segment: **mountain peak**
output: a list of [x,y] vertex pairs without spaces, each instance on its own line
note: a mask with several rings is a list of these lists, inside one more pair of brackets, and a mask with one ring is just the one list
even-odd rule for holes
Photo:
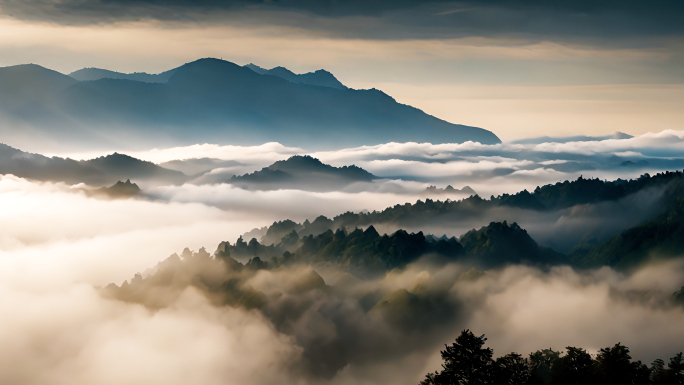
[[285,188],[307,189],[313,191],[328,191],[335,188],[342,188],[354,182],[371,182],[375,177],[364,169],[354,166],[335,167],[322,163],[319,159],[306,155],[297,155],[284,160],[278,161],[269,166],[250,174],[232,177],[230,182],[244,188],[262,189]]
[[244,66],[261,75],[269,75],[279,77],[293,83],[340,89],[347,89],[347,87],[337,80],[333,74],[328,71],[321,69],[311,72],[303,74],[297,74],[290,70],[282,66],[278,66],[268,70],[252,63],[250,63]]

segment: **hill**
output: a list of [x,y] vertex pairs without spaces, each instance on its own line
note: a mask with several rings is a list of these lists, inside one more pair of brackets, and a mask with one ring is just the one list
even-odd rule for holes
[[[321,216],[310,222],[297,223],[289,220],[274,223],[263,231],[261,241],[267,244],[276,243],[293,230],[298,236],[315,235],[328,230],[373,226],[387,230],[401,228],[413,231],[418,228],[458,234],[462,227],[472,228],[482,223],[491,222],[486,218],[517,217],[535,227],[535,239],[569,255],[567,262],[579,267],[611,266],[627,269],[645,263],[653,257],[672,257],[684,248],[684,210],[680,201],[684,193],[684,173],[677,171],[652,175],[644,174],[638,179],[609,181],[581,178],[538,187],[531,193],[527,191],[484,199],[476,195],[458,201],[426,199],[390,207],[380,211],[354,213],[346,212],[331,219]],[[526,260],[537,261],[559,258],[560,254],[538,246],[526,232],[519,237],[524,243],[502,247],[499,257],[488,246],[488,254],[484,259],[520,261]],[[460,241],[470,254],[478,255],[478,243],[486,243],[491,236],[497,236],[498,232],[490,233],[468,232]],[[504,233],[522,231],[517,224],[499,229]],[[502,218],[493,223],[506,223]]]
[[[459,261],[481,268],[492,268],[519,263],[540,266],[554,265],[569,262],[566,257],[551,250],[539,247],[535,241],[530,238],[526,231],[515,224],[509,225],[505,222],[490,224],[478,230],[473,230],[464,235],[460,241],[455,238],[424,236],[422,232],[409,233],[404,230],[399,230],[390,235],[380,235],[374,227],[370,226],[364,230],[357,228],[350,230],[344,229],[328,230],[316,235],[312,234],[300,236],[294,228],[276,243],[267,246],[252,238],[247,244],[241,236],[233,246],[228,242],[222,242],[216,252],[217,256],[223,258],[231,257],[240,260],[250,260],[247,265],[261,268],[276,267],[282,264],[300,263],[313,265],[328,264],[344,268],[358,277],[366,277],[383,273],[395,268],[401,268],[421,257],[429,255],[441,256],[443,261]],[[290,226],[288,222],[278,224],[285,228]]]
[[70,77],[34,64],[0,67],[0,110],[11,111],[18,108],[39,108],[39,104],[51,100],[64,90],[78,82]]
[[465,249],[465,253],[475,260],[482,267],[494,267],[509,264],[517,264],[524,263],[534,265],[555,265],[569,262],[568,258],[550,249],[539,247],[537,243],[529,236],[527,232],[514,222],[509,226],[505,220],[501,223],[492,223],[477,230],[472,230],[463,235],[459,240]]
[[137,184],[133,183],[129,180],[126,180],[126,182],[119,181],[115,184],[109,187],[102,187],[98,189],[92,190],[87,190],[87,194],[91,196],[109,198],[115,199],[135,197],[141,194],[141,190]]
[[684,248],[684,199],[677,197],[675,201],[670,204],[668,209],[665,213],[637,226],[628,229],[602,243],[590,242],[580,244],[575,247],[570,254],[573,263],[579,266],[588,268],[602,266],[610,266],[625,270],[635,268],[653,260],[676,257],[680,257]]
[[24,178],[41,181],[62,182],[70,184],[83,183],[94,186],[103,186],[113,184],[121,180],[132,179],[149,183],[172,184],[180,184],[189,178],[181,172],[166,169],[149,162],[144,161],[125,155],[116,153],[90,160],[78,161],[67,158],[51,157],[51,158],[38,154],[28,153],[0,143],[0,174],[12,174]]
[[[199,142],[254,144],[277,141],[286,145],[329,148],[385,143],[389,140],[403,142],[461,143],[467,141],[499,143],[499,139],[493,133],[479,128],[453,124],[426,114],[418,109],[398,103],[391,97],[376,89],[360,90],[308,84],[329,81],[335,77],[322,72],[297,76],[296,82],[285,80],[283,70],[276,71],[280,76],[258,73],[251,69],[218,59],[200,59],[155,76],[170,75],[165,83],[159,77],[151,84],[145,74],[122,74],[91,69],[74,74],[76,78],[97,80],[81,81],[40,67],[38,72],[51,77],[50,93],[47,86],[34,91],[36,82],[29,76],[18,77],[11,87],[0,87],[0,100],[13,98],[17,107],[5,113],[5,118],[30,127],[41,136],[23,137],[24,141],[55,137],[71,139],[71,143],[115,143],[121,146],[192,144]],[[28,96],[15,98],[17,91]],[[41,95],[37,103],[34,95]]]
[[312,191],[334,191],[345,187],[350,184],[358,182],[371,182],[375,177],[370,173],[354,165],[339,167],[334,167],[323,163],[319,160],[310,156],[293,156],[286,160],[278,161],[271,165],[253,173],[232,177],[228,182],[243,188],[263,190],[289,188],[304,189]]

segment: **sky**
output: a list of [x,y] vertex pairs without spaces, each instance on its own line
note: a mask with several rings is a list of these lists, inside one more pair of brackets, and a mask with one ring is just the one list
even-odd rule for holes
[[240,64],[253,63],[268,68],[282,65],[298,73],[325,68],[351,88],[379,88],[403,103],[412,105],[447,121],[490,129],[504,140],[535,136],[604,135],[619,131],[634,135],[680,128],[684,112],[684,7],[677,1],[519,1],[452,1],[430,0],[331,1],[297,0],[265,1],[237,0],[171,0],[0,0],[0,67],[32,62],[65,73],[85,67],[98,67],[124,72],[160,72],[202,57],[217,57]]

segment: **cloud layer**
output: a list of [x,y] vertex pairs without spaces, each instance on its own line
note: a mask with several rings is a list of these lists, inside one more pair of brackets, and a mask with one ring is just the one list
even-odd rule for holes
[[221,1],[156,1],[146,0],[101,2],[92,0],[81,1],[67,0],[35,1],[0,1],[2,12],[17,18],[76,24],[148,19],[194,22],[228,21],[233,24],[295,27],[318,34],[347,38],[396,39],[516,36],[524,36],[539,40],[550,39],[596,41],[630,37],[679,36],[684,31],[676,15],[682,11],[680,2],[670,1],[648,4],[638,1],[610,1],[606,2],[578,1],[572,3],[535,1],[506,2],[497,0],[479,1],[419,1],[415,0],[366,2],[362,1],[325,1],[303,0],[270,2],[243,0]]
[[[515,350],[523,354],[549,346],[561,351],[567,345],[583,346],[592,352],[619,341],[630,347],[635,358],[647,361],[673,356],[684,345],[679,326],[684,320],[684,309],[668,305],[669,295],[683,285],[684,265],[679,261],[646,267],[628,276],[606,269],[578,272],[562,267],[546,272],[520,266],[487,272],[482,277],[457,264],[438,269],[426,260],[374,280],[361,281],[335,269],[297,266],[271,271],[227,273],[243,289],[255,294],[262,306],[222,305],[193,278],[192,259],[181,270],[188,278],[169,285],[155,279],[141,292],[163,306],[102,296],[96,287],[130,280],[137,271],[147,278],[161,267],[154,265],[187,246],[212,251],[221,240],[233,240],[244,231],[286,218],[339,212],[364,205],[379,209],[407,198],[405,194],[342,192],[319,194],[295,190],[250,192],[224,185],[161,187],[151,192],[157,199],[99,200],[87,197],[76,187],[50,183],[37,183],[10,176],[0,177],[0,226],[4,229],[0,243],[0,326],[0,383],[71,384],[226,383],[265,384],[283,381],[294,384],[413,384],[440,365],[438,351],[465,327],[487,335],[498,356]],[[353,150],[354,158],[374,162],[397,157],[429,166],[434,159],[451,159],[459,149],[410,144]],[[677,134],[637,139],[656,148],[660,140],[672,144]],[[252,156],[258,162],[291,150],[275,147]],[[577,217],[605,216],[598,206],[573,214]],[[514,158],[491,156],[492,161],[519,168]],[[322,154],[345,163],[350,152]],[[462,162],[476,162],[485,150],[475,148],[482,153]],[[209,265],[209,278],[222,271]],[[609,144],[616,151],[623,151],[626,145]],[[453,167],[456,175],[467,175],[459,167]],[[473,152],[473,144],[459,150]],[[431,171],[440,178],[440,167]],[[563,154],[577,153],[564,148]]]

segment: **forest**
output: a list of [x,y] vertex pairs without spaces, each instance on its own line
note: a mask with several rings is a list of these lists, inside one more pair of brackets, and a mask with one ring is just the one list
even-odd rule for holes
[[498,385],[663,385],[679,385],[684,383],[684,357],[682,351],[667,361],[655,359],[649,366],[637,360],[632,360],[629,348],[619,343],[601,349],[593,355],[582,348],[569,346],[563,351],[555,351],[551,349],[542,349],[531,353],[526,357],[514,352],[493,359],[493,349],[485,347],[487,339],[484,335],[478,336],[469,330],[463,330],[451,345],[445,345],[445,349],[440,352],[443,360],[442,370],[432,373],[428,373],[420,385],[483,385],[487,384]]

